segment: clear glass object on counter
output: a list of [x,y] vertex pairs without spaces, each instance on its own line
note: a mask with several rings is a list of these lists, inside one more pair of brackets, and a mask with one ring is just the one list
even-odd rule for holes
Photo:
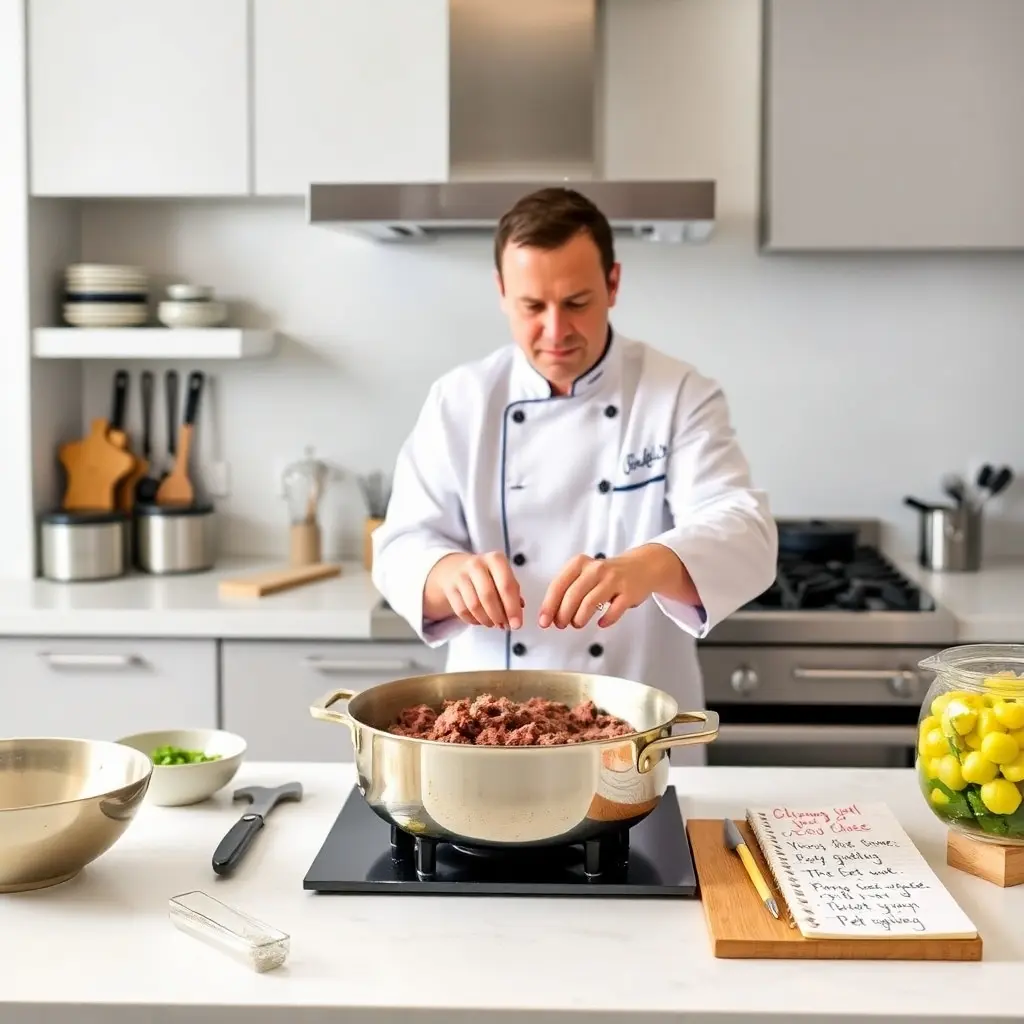
[[289,935],[239,911],[200,891],[193,891],[170,898],[169,915],[173,924],[181,930],[226,953],[238,961],[261,973],[280,967],[286,962],[290,949]]
[[283,485],[292,523],[312,523],[318,520],[319,507],[329,469],[325,463],[313,457],[314,448],[305,447],[305,458],[287,466],[283,475]]
[[923,793],[932,811],[951,829],[978,840],[1003,845],[1024,846],[1024,644],[981,644],[950,647],[920,662],[920,667],[936,674],[925,696],[919,713],[916,773]]
[[321,558],[321,536],[319,520],[319,507],[328,475],[328,465],[313,457],[313,447],[306,447],[305,458],[288,466],[283,473],[283,485],[290,516],[290,561],[292,565],[306,565],[319,563]]

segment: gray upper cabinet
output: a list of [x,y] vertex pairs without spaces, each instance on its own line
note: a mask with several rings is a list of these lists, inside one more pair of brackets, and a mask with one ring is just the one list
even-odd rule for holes
[[1018,248],[1024,241],[1024,0],[764,0],[764,131],[762,243],[768,250],[913,250]]

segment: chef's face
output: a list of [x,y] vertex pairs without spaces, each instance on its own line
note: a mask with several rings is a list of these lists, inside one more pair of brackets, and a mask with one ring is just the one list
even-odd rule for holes
[[582,231],[560,247],[549,250],[509,243],[505,248],[497,281],[503,309],[509,320],[513,337],[535,369],[549,381],[556,393],[568,394],[574,380],[591,368],[602,355],[607,337],[609,309],[615,304],[621,266],[616,263],[606,278],[598,248],[588,233]]

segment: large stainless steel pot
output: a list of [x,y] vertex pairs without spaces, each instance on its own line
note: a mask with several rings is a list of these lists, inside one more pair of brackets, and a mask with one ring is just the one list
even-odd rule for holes
[[[351,730],[360,791],[379,817],[415,835],[476,846],[541,846],[578,842],[638,823],[657,806],[668,785],[669,748],[713,741],[718,733],[718,715],[710,711],[679,711],[676,699],[656,688],[619,678],[568,672],[524,670],[429,674],[392,681],[358,692],[342,688],[326,693],[309,708],[313,718],[344,724]],[[403,708],[422,703],[439,709],[444,701],[487,694],[519,701],[539,696],[573,705],[587,699],[635,726],[637,732],[611,739],[555,746],[501,747],[452,744],[393,735],[385,730]],[[673,734],[673,725],[696,723],[698,728]],[[334,707],[347,700],[347,712]]]

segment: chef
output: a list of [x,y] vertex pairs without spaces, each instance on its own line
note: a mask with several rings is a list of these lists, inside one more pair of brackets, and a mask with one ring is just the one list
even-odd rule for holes
[[[702,710],[704,701],[695,641],[770,585],[776,572],[777,530],[764,492],[754,487],[720,387],[692,366],[615,331],[609,321],[621,278],[608,220],[589,200],[572,189],[550,188],[525,196],[500,220],[495,238],[496,283],[514,343],[448,372],[433,384],[397,459],[387,517],[373,535],[373,581],[394,610],[432,647],[448,643],[447,670],[556,669],[618,676],[671,692],[683,710]],[[674,762],[701,763],[705,747],[678,750]]]

